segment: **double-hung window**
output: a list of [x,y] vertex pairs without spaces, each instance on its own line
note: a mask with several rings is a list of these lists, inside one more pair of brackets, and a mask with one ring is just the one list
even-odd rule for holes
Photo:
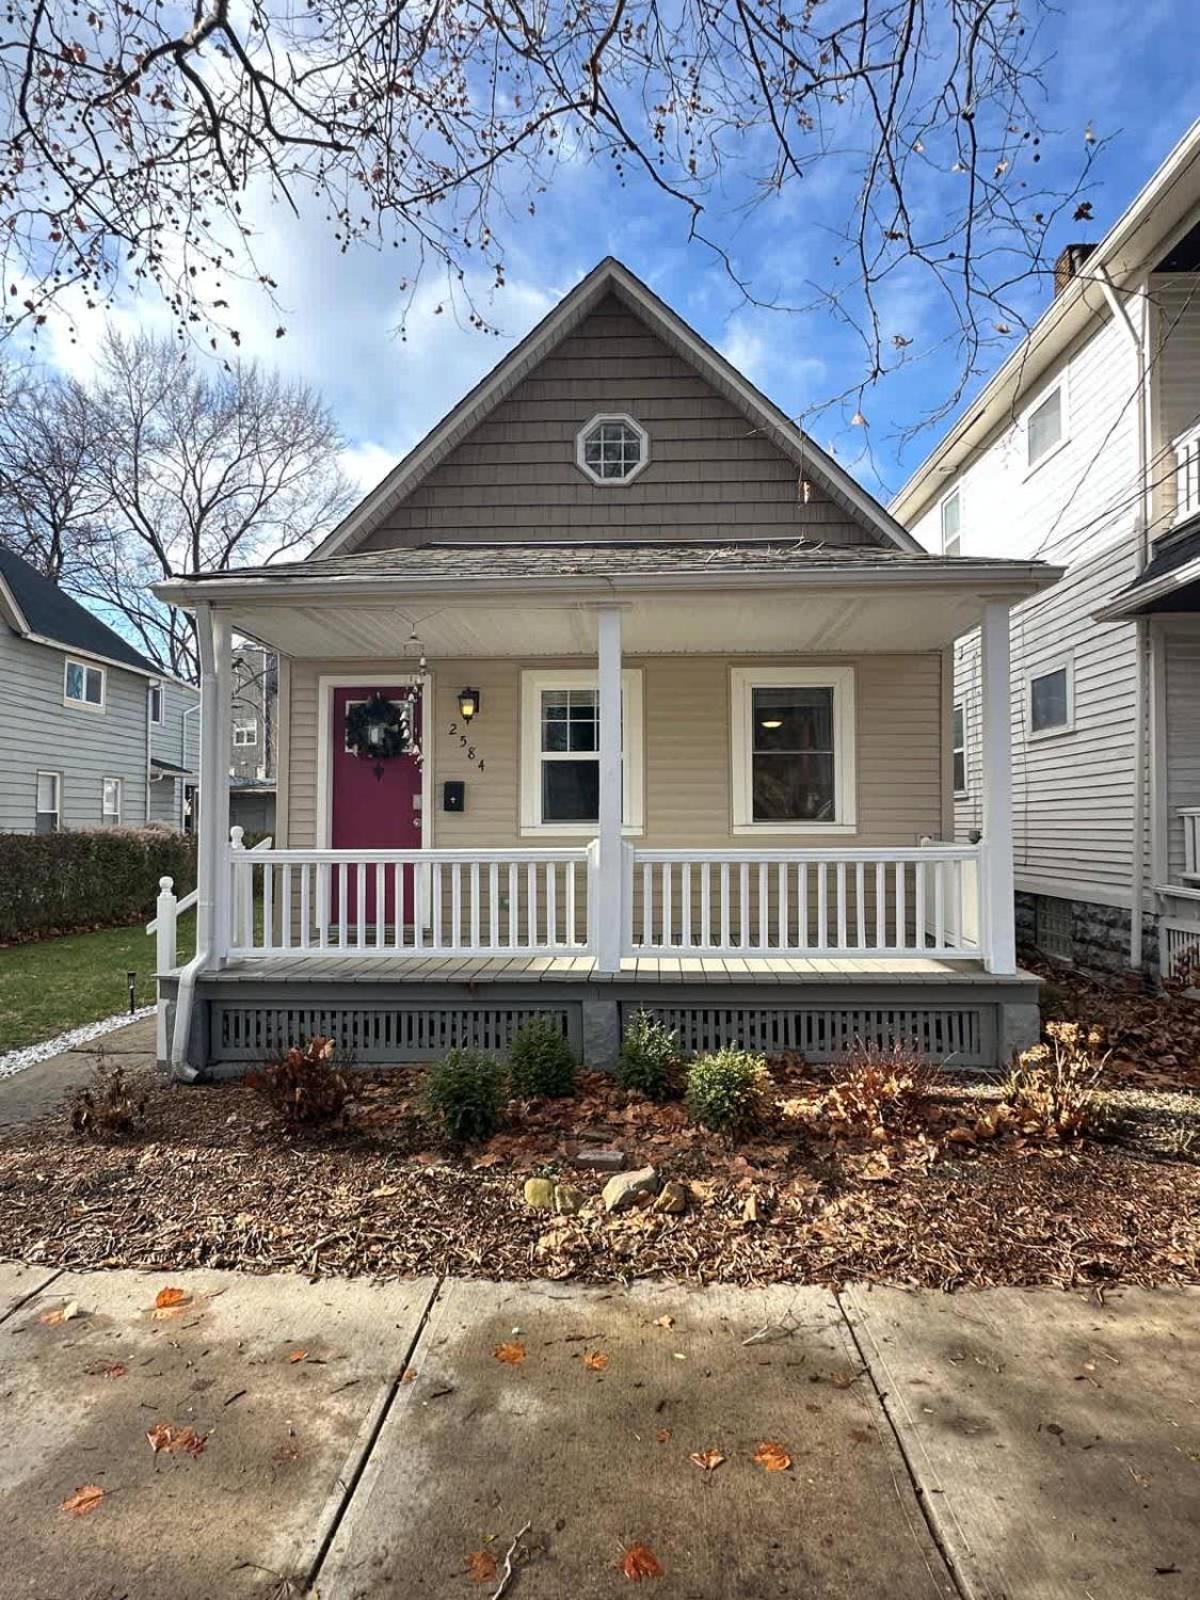
[[966,749],[965,734],[965,712],[963,704],[954,704],[953,714],[952,754],[953,758],[953,788],[955,795],[965,795],[967,791]]
[[1029,411],[1026,421],[1027,466],[1031,469],[1052,453],[1065,439],[1065,418],[1063,388],[1061,383]]
[[64,702],[98,711],[103,711],[105,700],[105,674],[104,669],[71,659],[65,661],[64,678]]
[[255,719],[235,721],[233,727],[233,745],[238,748],[253,747],[257,745],[257,723]]
[[1073,661],[1068,657],[1027,675],[1029,736],[1034,739],[1071,732],[1074,726],[1074,698]]
[[856,826],[854,673],[851,667],[822,668],[739,668],[732,671],[732,811],[734,832],[851,832]]
[[101,820],[103,825],[115,825],[121,822],[122,780],[116,777],[105,777],[102,781],[102,799]]
[[61,796],[62,776],[58,772],[38,771],[36,775],[36,797],[35,830],[37,834],[57,833],[61,826]]
[[[522,673],[522,759],[521,816],[522,832],[593,833],[599,821],[599,708],[596,672],[584,670],[530,671]],[[622,811],[624,828],[636,832],[642,825],[642,675],[638,669],[622,671]]]
[[961,553],[961,491],[957,486],[942,500],[940,511],[942,547],[943,554],[953,557]]
[[149,711],[150,721],[153,726],[161,727],[163,723],[163,688],[161,684],[152,683],[149,687]]

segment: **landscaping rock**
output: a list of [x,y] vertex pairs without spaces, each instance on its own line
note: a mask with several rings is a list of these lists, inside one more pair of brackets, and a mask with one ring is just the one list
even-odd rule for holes
[[615,1148],[596,1148],[578,1152],[572,1159],[572,1165],[581,1170],[616,1172],[622,1171],[625,1165],[625,1153]]
[[667,1181],[655,1199],[653,1209],[658,1212],[669,1214],[681,1214],[687,1209],[687,1191],[681,1183],[674,1181]]
[[553,1198],[554,1208],[558,1213],[566,1215],[574,1215],[581,1211],[586,1201],[586,1197],[580,1189],[568,1184],[559,1184],[554,1187]]
[[527,1204],[536,1209],[555,1210],[555,1185],[551,1180],[543,1178],[529,1178],[524,1185],[524,1197]]
[[602,1198],[607,1211],[612,1214],[646,1202],[641,1197],[651,1197],[656,1194],[659,1184],[657,1172],[651,1165],[629,1172],[621,1172],[609,1179],[604,1188]]

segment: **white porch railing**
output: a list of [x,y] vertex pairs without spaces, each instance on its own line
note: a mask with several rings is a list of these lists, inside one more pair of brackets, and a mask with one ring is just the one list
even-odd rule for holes
[[978,904],[979,847],[968,845],[932,845],[910,849],[749,850],[707,851],[633,849],[627,856],[626,915],[628,952],[639,955],[916,957],[981,959]]
[[1175,522],[1180,523],[1200,512],[1200,424],[1177,437],[1172,443],[1176,464],[1176,497]]
[[588,935],[594,853],[585,848],[492,850],[234,850],[229,850],[229,881],[232,900],[230,954],[235,957],[352,954],[356,956],[439,955],[584,954],[593,949]]

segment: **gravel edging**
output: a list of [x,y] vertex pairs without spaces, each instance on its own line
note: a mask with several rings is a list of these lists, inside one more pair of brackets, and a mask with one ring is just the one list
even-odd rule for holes
[[139,1008],[133,1012],[120,1013],[67,1031],[53,1038],[0,1055],[0,1079],[8,1078],[49,1058],[95,1040],[126,1025],[154,1015],[157,1009],[156,1004]]

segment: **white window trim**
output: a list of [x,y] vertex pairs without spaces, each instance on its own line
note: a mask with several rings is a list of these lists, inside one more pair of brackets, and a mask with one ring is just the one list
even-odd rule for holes
[[[544,691],[559,689],[597,689],[598,672],[586,669],[522,671],[520,824],[522,835],[590,839],[596,835],[597,823],[546,823],[541,820],[542,783],[541,718],[541,698]],[[622,669],[622,794],[623,834],[630,836],[640,835],[644,827],[643,728],[643,675],[641,669]]]
[[54,780],[54,786],[55,806],[53,814],[56,820],[54,832],[61,831],[62,821],[62,800],[63,778],[62,772],[48,769],[38,769],[35,773],[35,829],[38,816],[43,814],[38,805],[38,790],[40,779],[46,777]]
[[[233,747],[238,749],[247,748],[255,748],[258,744],[258,726],[257,717],[240,721],[234,719],[232,733]],[[253,736],[248,739],[239,739],[238,734],[249,731]]]
[[[1067,374],[1063,374],[1057,381],[1048,385],[1024,411],[1021,418],[1021,432],[1024,461],[1023,479],[1028,479],[1063,450],[1070,443],[1070,413]],[[1029,424],[1032,414],[1038,410],[1052,397],[1057,389],[1060,395],[1061,432],[1059,441],[1034,462],[1029,461]]]
[[[608,489],[626,487],[635,480],[650,462],[650,439],[646,429],[631,416],[624,413],[602,413],[592,416],[576,435],[576,464],[593,485]],[[639,437],[641,445],[641,458],[637,466],[624,478],[605,478],[595,473],[585,460],[585,440],[595,427],[605,423],[621,423],[630,427]]]
[[[855,672],[851,666],[799,667],[731,668],[731,770],[732,832],[736,834],[778,834],[849,835],[857,831]],[[752,691],[756,688],[808,688],[813,686],[833,689],[835,821],[754,821],[752,787]]]
[[[970,794],[969,779],[969,769],[967,753],[967,713],[965,701],[955,701],[952,706],[951,733],[952,781],[953,782],[954,757],[960,749],[963,756],[963,773],[964,783],[962,788],[954,787],[953,794],[956,799],[968,798]],[[962,727],[963,737],[961,745],[955,743],[953,735],[955,717],[961,713],[962,719]]]
[[[123,813],[123,780],[119,777],[111,775],[102,776],[101,791],[101,825],[120,826]],[[116,788],[116,796],[117,804],[115,816],[105,810],[105,789],[110,784],[114,784]]]
[[[163,727],[165,714],[165,697],[164,688],[161,683],[157,684],[151,683],[148,689],[148,698],[150,709],[150,722],[152,727]],[[157,691],[158,709],[158,716],[154,716],[155,691]]]
[[[107,672],[105,668],[78,658],[68,657],[64,662],[63,687],[63,705],[73,708],[85,710],[94,714],[103,714],[106,708],[107,688]],[[86,675],[88,671],[98,672],[100,676],[100,687],[101,697],[99,703],[93,703],[85,699],[76,699],[68,695],[67,689],[69,669],[73,666],[80,668],[83,672],[86,692]]]
[[[938,505],[938,522],[942,555],[961,555],[963,499],[961,484],[957,484],[943,496]],[[953,551],[947,549],[947,544],[944,525],[944,510],[949,501],[956,496],[958,500],[959,520],[959,530],[955,538],[955,547]]]
[[[1067,653],[1027,669],[1024,674],[1024,707],[1028,742],[1035,742],[1062,737],[1075,731],[1075,694],[1073,653]],[[1060,670],[1066,670],[1067,721],[1039,731],[1033,731],[1032,687],[1034,682]]]

